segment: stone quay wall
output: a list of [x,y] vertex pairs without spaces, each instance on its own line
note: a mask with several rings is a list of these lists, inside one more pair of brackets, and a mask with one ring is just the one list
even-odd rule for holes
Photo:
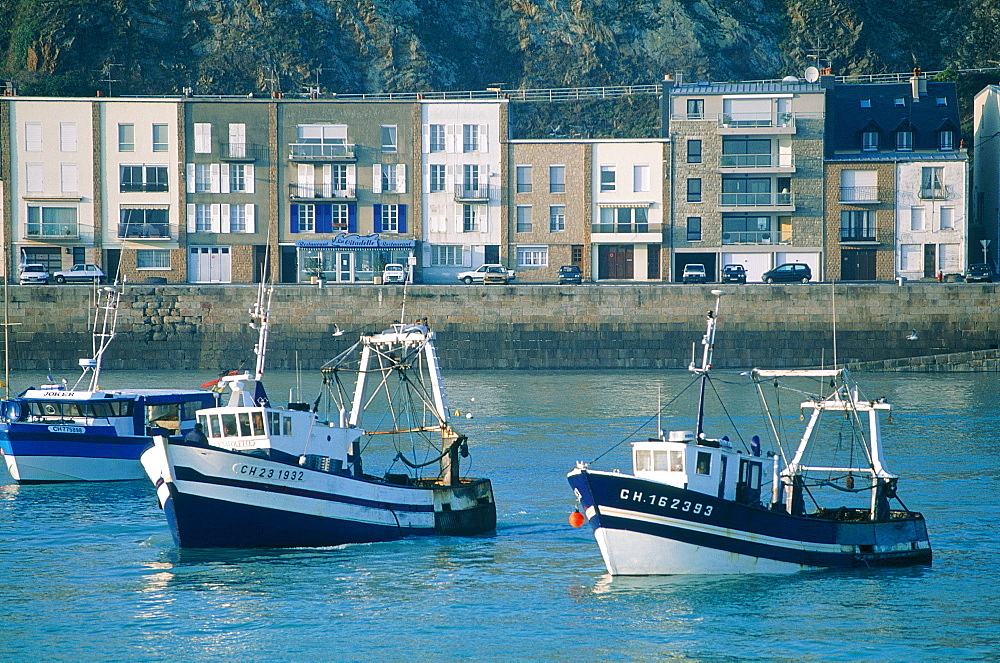
[[[700,359],[706,312],[716,307],[712,287],[724,287],[715,352],[717,368],[829,366],[836,350],[840,363],[879,362],[889,370],[900,370],[900,364],[920,366],[919,357],[997,349],[1000,345],[999,285],[950,283],[852,284],[685,286],[674,284],[645,284],[468,286],[416,285],[404,289],[398,286],[279,285],[274,288],[267,367],[314,369],[356,341],[359,333],[382,330],[403,314],[409,320],[426,317],[437,332],[439,356],[445,369],[611,369],[686,368],[695,348]],[[248,310],[256,297],[256,285],[128,285],[121,300],[117,336],[106,355],[104,369],[168,369],[213,371],[252,367],[256,332],[250,328]],[[93,289],[85,285],[9,286],[5,309],[11,370],[65,370],[78,368],[78,358],[92,356],[90,332],[95,311]],[[996,362],[965,362],[970,370],[996,370]]]

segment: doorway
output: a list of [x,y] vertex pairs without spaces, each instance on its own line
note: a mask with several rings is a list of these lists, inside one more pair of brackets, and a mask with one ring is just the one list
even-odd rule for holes
[[936,253],[936,244],[924,244],[924,267],[923,276],[926,278],[936,278],[937,274]]
[[634,245],[600,245],[598,251],[598,279],[634,279]]
[[876,251],[872,249],[842,249],[841,279],[845,281],[876,281]]

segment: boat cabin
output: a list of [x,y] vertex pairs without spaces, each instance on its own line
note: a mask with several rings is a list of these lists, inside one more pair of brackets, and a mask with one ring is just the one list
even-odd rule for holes
[[758,503],[760,499],[763,459],[734,450],[728,438],[716,439],[707,438],[697,439],[693,431],[670,431],[666,439],[656,438],[632,443],[633,473],[637,477],[742,503]]

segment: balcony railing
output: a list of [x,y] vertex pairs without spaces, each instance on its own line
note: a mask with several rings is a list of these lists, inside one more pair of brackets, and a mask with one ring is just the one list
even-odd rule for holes
[[776,231],[731,231],[722,233],[722,245],[753,245],[772,244],[779,235]]
[[356,187],[352,186],[342,187],[335,187],[331,184],[327,185],[288,184],[289,198],[299,199],[356,200]]
[[289,147],[289,160],[355,160],[355,144],[327,143],[291,143]]
[[774,128],[795,129],[795,114],[788,112],[782,113],[738,113],[724,114],[719,117],[719,128]]
[[945,187],[921,187],[918,198],[926,200],[945,200],[948,196],[947,191]]
[[876,232],[874,228],[868,228],[846,227],[842,226],[840,230],[840,242],[877,242]]
[[771,169],[794,169],[794,155],[790,154],[724,154],[719,156],[719,168]]
[[51,240],[62,239],[79,239],[79,226],[75,223],[54,223],[26,223],[26,236],[30,238],[43,238]]
[[877,203],[881,202],[878,186],[865,186],[843,187],[840,187],[840,203],[853,204],[864,204]]
[[473,187],[460,184],[455,186],[455,201],[490,201],[490,195],[489,186],[484,185]]
[[118,223],[118,238],[141,239],[170,239],[170,229],[169,224],[151,223]]
[[120,184],[120,193],[149,192],[168,192],[168,183],[150,182],[124,182]]
[[265,150],[264,146],[243,142],[237,143],[220,143],[220,155],[223,160],[234,161],[251,161],[263,159],[265,155]]
[[782,192],[780,193],[723,193],[719,195],[719,207],[785,207],[794,205],[794,194],[790,192]]
[[607,223],[605,224],[592,224],[591,230],[592,234],[609,234],[607,233],[622,234],[657,233],[662,233],[662,224],[658,223]]

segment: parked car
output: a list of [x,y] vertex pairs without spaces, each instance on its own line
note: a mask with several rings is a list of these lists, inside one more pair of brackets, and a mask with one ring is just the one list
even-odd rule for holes
[[812,276],[810,266],[800,263],[786,263],[764,273],[761,277],[765,283],[787,282],[795,282],[808,283]]
[[19,278],[20,285],[31,284],[48,284],[50,275],[47,269],[41,264],[26,264],[21,267]]
[[509,283],[510,277],[510,272],[504,267],[500,265],[489,265],[485,271],[483,277],[483,284],[501,284],[505,285]]
[[682,282],[686,284],[691,283],[706,283],[708,280],[704,265],[700,264],[688,264],[684,266],[682,274]]
[[576,265],[564,265],[559,268],[558,277],[558,282],[560,285],[567,284],[582,284],[582,271],[580,267]]
[[475,282],[482,282],[487,269],[491,267],[499,267],[507,273],[508,282],[515,280],[515,270],[509,270],[501,265],[488,263],[482,265],[474,270],[460,272],[457,276],[458,280],[470,285]]
[[390,263],[385,265],[382,275],[384,285],[385,284],[402,284],[406,283],[408,277],[408,273],[407,269],[404,265],[396,263]]
[[105,275],[103,271],[96,265],[90,264],[76,264],[69,270],[56,272],[53,276],[56,283],[77,282],[103,282]]
[[746,284],[746,271],[742,264],[728,264],[723,267],[722,274],[722,283],[729,283]]
[[991,266],[985,263],[970,264],[964,276],[965,282],[981,282],[992,283],[995,277],[995,274]]

